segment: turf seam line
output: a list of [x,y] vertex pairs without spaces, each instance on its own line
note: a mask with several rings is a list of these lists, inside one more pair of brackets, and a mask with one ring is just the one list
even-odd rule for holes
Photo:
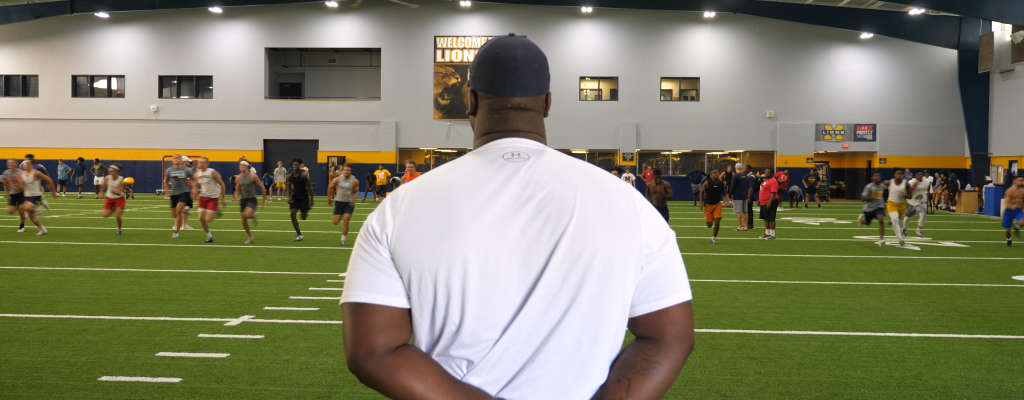
[[342,291],[345,289],[341,288],[322,288],[310,287],[309,290],[314,291]]
[[321,308],[309,307],[264,307],[264,310],[273,310],[296,311],[316,311]]
[[200,358],[224,358],[228,357],[231,353],[197,353],[175,352],[160,352],[155,355],[161,357],[177,357]]
[[762,254],[715,253],[681,253],[682,255],[701,256],[741,256],[764,257],[800,257],[823,258],[873,258],[896,259],[938,259],[969,260],[1024,260],[1024,258],[998,257],[967,257],[945,256],[934,256],[924,257],[920,256],[862,255],[836,255],[814,254]]
[[41,241],[37,242],[29,241],[0,241],[0,243],[19,244],[46,244],[69,245],[96,245],[119,246],[140,246],[163,247],[197,247],[220,248],[232,248],[237,249],[260,248],[283,249],[310,249],[333,250],[352,250],[352,247],[328,247],[306,246],[276,246],[254,245],[225,245],[203,244],[168,244],[146,243],[125,243],[103,242],[73,242]]
[[295,296],[291,296],[290,299],[309,300],[339,300],[342,298],[340,297],[315,297]]
[[959,338],[982,339],[1024,339],[1024,336],[1008,335],[979,335],[957,334],[932,334],[910,333],[889,333],[867,332],[848,332],[826,331],[781,331],[759,330],[708,329],[695,329],[696,332],[707,333],[733,333],[756,334],[797,335],[814,335],[837,336],[868,336],[891,337],[943,338]]
[[221,334],[199,334],[198,337],[203,338],[226,338],[249,339],[262,339],[266,336],[262,335],[243,335]]

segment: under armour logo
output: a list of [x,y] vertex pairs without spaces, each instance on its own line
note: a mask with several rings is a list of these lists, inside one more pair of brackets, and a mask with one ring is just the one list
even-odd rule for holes
[[522,152],[508,152],[503,155],[503,159],[507,161],[514,162],[521,162],[526,161],[530,159],[530,155],[526,153]]

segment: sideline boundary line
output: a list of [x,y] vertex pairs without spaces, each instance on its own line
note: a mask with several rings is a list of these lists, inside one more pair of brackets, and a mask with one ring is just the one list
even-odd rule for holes
[[136,377],[114,376],[104,376],[97,379],[100,381],[129,382],[140,382],[163,383],[177,383],[182,381],[182,378],[154,377]]
[[32,242],[34,241],[0,241],[0,243],[17,244],[47,244],[70,245],[97,245],[120,246],[139,246],[162,247],[197,247],[220,248],[231,248],[236,249],[259,248],[286,249],[309,249],[332,250],[352,250],[352,247],[335,247],[313,246],[277,246],[255,245],[226,245],[204,244],[169,244],[147,243],[132,243],[70,242],[46,241]]
[[9,266],[0,266],[0,269],[15,269],[38,270],[63,270],[86,271],[106,271],[129,272],[161,272],[184,273],[236,273],[259,274],[275,274],[298,275],[331,275],[344,276],[348,273],[324,272],[295,272],[273,271],[241,271],[219,270],[172,270],[150,269],[125,269],[103,268],[87,268],[65,267],[31,267]]

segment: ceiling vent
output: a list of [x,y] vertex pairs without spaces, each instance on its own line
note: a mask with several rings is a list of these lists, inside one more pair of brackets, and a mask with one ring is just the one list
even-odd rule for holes
[[337,64],[337,59],[335,58],[328,58],[327,61],[328,64]]

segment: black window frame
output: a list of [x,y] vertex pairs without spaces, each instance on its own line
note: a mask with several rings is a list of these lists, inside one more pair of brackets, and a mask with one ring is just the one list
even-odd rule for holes
[[[38,80],[39,75],[4,74],[0,76],[0,97],[21,98],[38,98],[39,96]],[[20,88],[19,95],[7,95],[7,91],[8,87],[7,80],[15,77],[17,77]],[[29,79],[32,77],[36,77],[35,94],[34,96],[28,94],[31,92],[29,84]]]
[[[586,100],[583,95],[585,90],[596,90],[594,89],[585,89],[578,87],[579,101],[587,102],[600,101],[618,101],[618,89],[619,77],[615,76],[581,76],[579,79],[580,83],[588,79],[597,81],[597,88],[598,98],[594,100]],[[603,99],[603,90],[601,87],[601,80],[614,80],[616,83],[616,89],[609,89],[610,95],[608,100]]]
[[[126,98],[126,79],[125,75],[72,75],[71,80],[71,98]],[[95,88],[94,83],[96,78],[100,78],[104,76],[107,83],[107,96],[97,97],[95,94]],[[79,77],[87,78],[89,90],[88,96],[78,96],[77,91],[76,82]],[[118,90],[122,92],[119,97],[112,88],[111,81],[119,78],[122,80],[122,86]]]
[[[158,75],[158,99],[182,99],[181,86],[182,88],[183,78],[192,78],[193,85],[192,86],[193,90],[186,99],[213,99],[213,75]],[[175,83],[174,94],[170,97],[164,97],[163,92],[164,86],[163,84],[164,78],[173,78]],[[201,79],[205,80],[208,79],[210,87],[206,90],[200,90],[199,83]],[[205,92],[210,92],[210,97],[200,97],[199,94]]]
[[[659,100],[663,102],[701,102],[701,77],[661,77],[659,80]],[[670,99],[666,101],[662,95],[663,90],[661,84],[666,80],[676,80],[677,90],[681,92],[683,89],[681,83],[684,80],[695,80],[697,83],[696,95],[694,100],[684,100],[682,94],[679,95],[679,99],[674,100]],[[695,90],[693,89],[684,89],[687,90]]]

